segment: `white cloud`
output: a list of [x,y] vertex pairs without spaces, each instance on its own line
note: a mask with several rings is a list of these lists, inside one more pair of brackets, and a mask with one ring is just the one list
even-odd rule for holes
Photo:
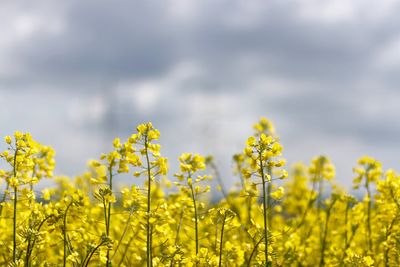
[[132,86],[131,90],[132,94],[131,98],[134,106],[137,111],[143,113],[154,111],[159,100],[161,90],[164,90],[155,82],[149,81],[145,81],[136,84]]
[[78,126],[83,126],[88,123],[95,124],[99,123],[102,121],[105,114],[108,108],[104,98],[101,94],[96,94],[90,95],[84,95],[80,97],[72,96],[69,101],[68,116],[72,123]]
[[384,21],[389,15],[393,15],[396,6],[400,3],[396,0],[374,0],[370,1],[358,0],[332,0],[328,1],[310,0],[304,0],[298,2],[299,10],[298,14],[302,19],[320,23],[334,24],[358,23],[368,23],[372,22],[377,23]]
[[384,45],[379,52],[376,57],[375,61],[372,62],[376,64],[377,65],[373,66],[379,70],[396,69],[397,70],[400,66],[400,37],[399,37]]
[[317,22],[328,23],[342,23],[351,20],[358,17],[358,11],[355,5],[356,1],[340,0],[325,1],[311,0],[305,0],[307,1],[302,1],[303,3],[299,5],[299,16],[303,19],[309,20]]

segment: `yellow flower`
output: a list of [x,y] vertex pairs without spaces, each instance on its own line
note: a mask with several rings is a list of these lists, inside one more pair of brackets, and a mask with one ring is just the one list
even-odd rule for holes
[[283,187],[279,187],[277,190],[271,193],[271,197],[277,200],[281,199],[284,195],[284,189]]
[[43,199],[48,201],[48,199],[49,201],[51,197],[50,190],[46,188],[47,189],[43,189],[42,192],[42,197]]
[[121,143],[119,138],[115,138],[113,142],[113,146],[116,148],[120,148],[121,147]]
[[156,164],[159,168],[159,173],[163,175],[166,175],[168,171],[168,162],[167,158],[161,157],[159,157]]
[[5,140],[7,144],[11,144],[12,140],[11,136],[5,136]]
[[15,131],[14,134],[15,139],[18,140],[22,138],[23,136],[24,135],[20,132],[18,131]]
[[143,135],[146,134],[148,127],[147,129],[147,125],[143,124],[141,124],[137,126],[137,131],[141,134]]
[[158,140],[159,136],[160,136],[160,132],[157,130],[150,130],[148,133],[148,140],[150,141],[154,140]]
[[367,266],[373,266],[374,262],[374,260],[370,257],[372,256],[366,256],[365,258],[364,256],[364,261]]
[[247,145],[247,146],[251,147],[255,145],[256,143],[256,138],[253,136],[252,136],[248,138],[246,143]]
[[13,179],[12,177],[9,181],[9,185],[13,188],[17,188],[19,184],[19,183],[18,179],[13,177]]

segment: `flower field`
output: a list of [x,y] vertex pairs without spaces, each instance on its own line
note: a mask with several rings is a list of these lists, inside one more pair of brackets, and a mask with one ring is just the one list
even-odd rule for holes
[[[178,158],[180,169],[178,173],[172,174],[168,172],[168,162],[175,160],[163,157],[159,142],[160,132],[150,123],[140,124],[127,140],[113,140],[113,150],[89,162],[87,171],[80,176],[72,178],[53,176],[55,152],[52,148],[38,143],[30,134],[18,132],[4,138],[7,149],[1,153],[4,169],[0,170],[2,185],[0,213],[0,266],[190,266],[400,266],[400,177],[394,170],[383,170],[380,161],[364,156],[355,164],[353,185],[359,197],[353,196],[334,183],[335,169],[329,158],[322,156],[315,157],[308,166],[301,164],[285,166],[283,148],[271,122],[263,118],[254,125],[254,133],[243,146],[243,151],[232,157],[233,168],[231,177],[220,177],[218,168],[211,157],[185,152]],[[220,188],[223,198],[213,202],[209,186],[211,180],[235,179],[237,185],[230,191]],[[57,185],[38,191],[36,183],[49,178]],[[121,188],[115,186],[122,175],[130,175],[132,183]]]

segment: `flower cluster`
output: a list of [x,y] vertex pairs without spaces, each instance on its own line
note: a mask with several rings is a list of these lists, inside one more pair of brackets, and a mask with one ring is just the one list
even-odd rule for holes
[[[309,165],[298,163],[288,168],[282,156],[283,148],[271,121],[263,118],[253,126],[253,135],[248,138],[242,152],[233,156],[233,176],[222,177],[212,157],[191,153],[183,153],[178,159],[179,171],[172,176],[168,172],[168,159],[161,156],[160,133],[151,123],[140,124],[126,140],[114,139],[111,151],[89,162],[87,171],[76,177],[54,176],[53,172],[55,167],[54,150],[34,140],[30,134],[18,132],[4,138],[6,149],[0,153],[4,168],[0,170],[2,193],[0,197],[0,266],[72,266],[76,267],[99,266],[274,266],[400,266],[400,175],[394,170],[383,170],[381,162],[367,156],[361,157],[354,169],[354,188],[353,195],[343,190],[335,183],[335,167],[327,156],[319,156],[311,160]],[[54,179],[53,185],[37,192],[37,183],[44,178]],[[235,179],[234,188],[224,188],[223,182],[227,179]]]

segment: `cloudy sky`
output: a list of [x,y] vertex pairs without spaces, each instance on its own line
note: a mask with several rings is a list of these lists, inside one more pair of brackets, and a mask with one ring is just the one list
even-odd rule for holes
[[16,130],[29,131],[40,141],[53,146],[57,150],[58,173],[72,175],[82,173],[88,158],[95,158],[108,149],[114,136],[127,137],[139,122],[152,121],[162,133],[163,154],[171,158],[172,168],[176,167],[175,159],[181,152],[190,151],[215,155],[223,171],[225,183],[229,185],[234,181],[229,172],[232,154],[242,150],[246,137],[252,133],[251,126],[261,116],[266,116],[274,122],[285,148],[284,155],[290,163],[297,161],[309,162],[312,157],[321,154],[329,155],[337,165],[338,181],[349,187],[353,178],[352,167],[359,156],[366,154],[382,159],[385,168],[400,168],[398,153],[400,146],[400,89],[400,2],[391,0],[337,0],[331,1],[309,0],[294,1],[280,0],[256,1],[215,0],[131,1],[1,1],[0,6],[0,134],[4,136]]

